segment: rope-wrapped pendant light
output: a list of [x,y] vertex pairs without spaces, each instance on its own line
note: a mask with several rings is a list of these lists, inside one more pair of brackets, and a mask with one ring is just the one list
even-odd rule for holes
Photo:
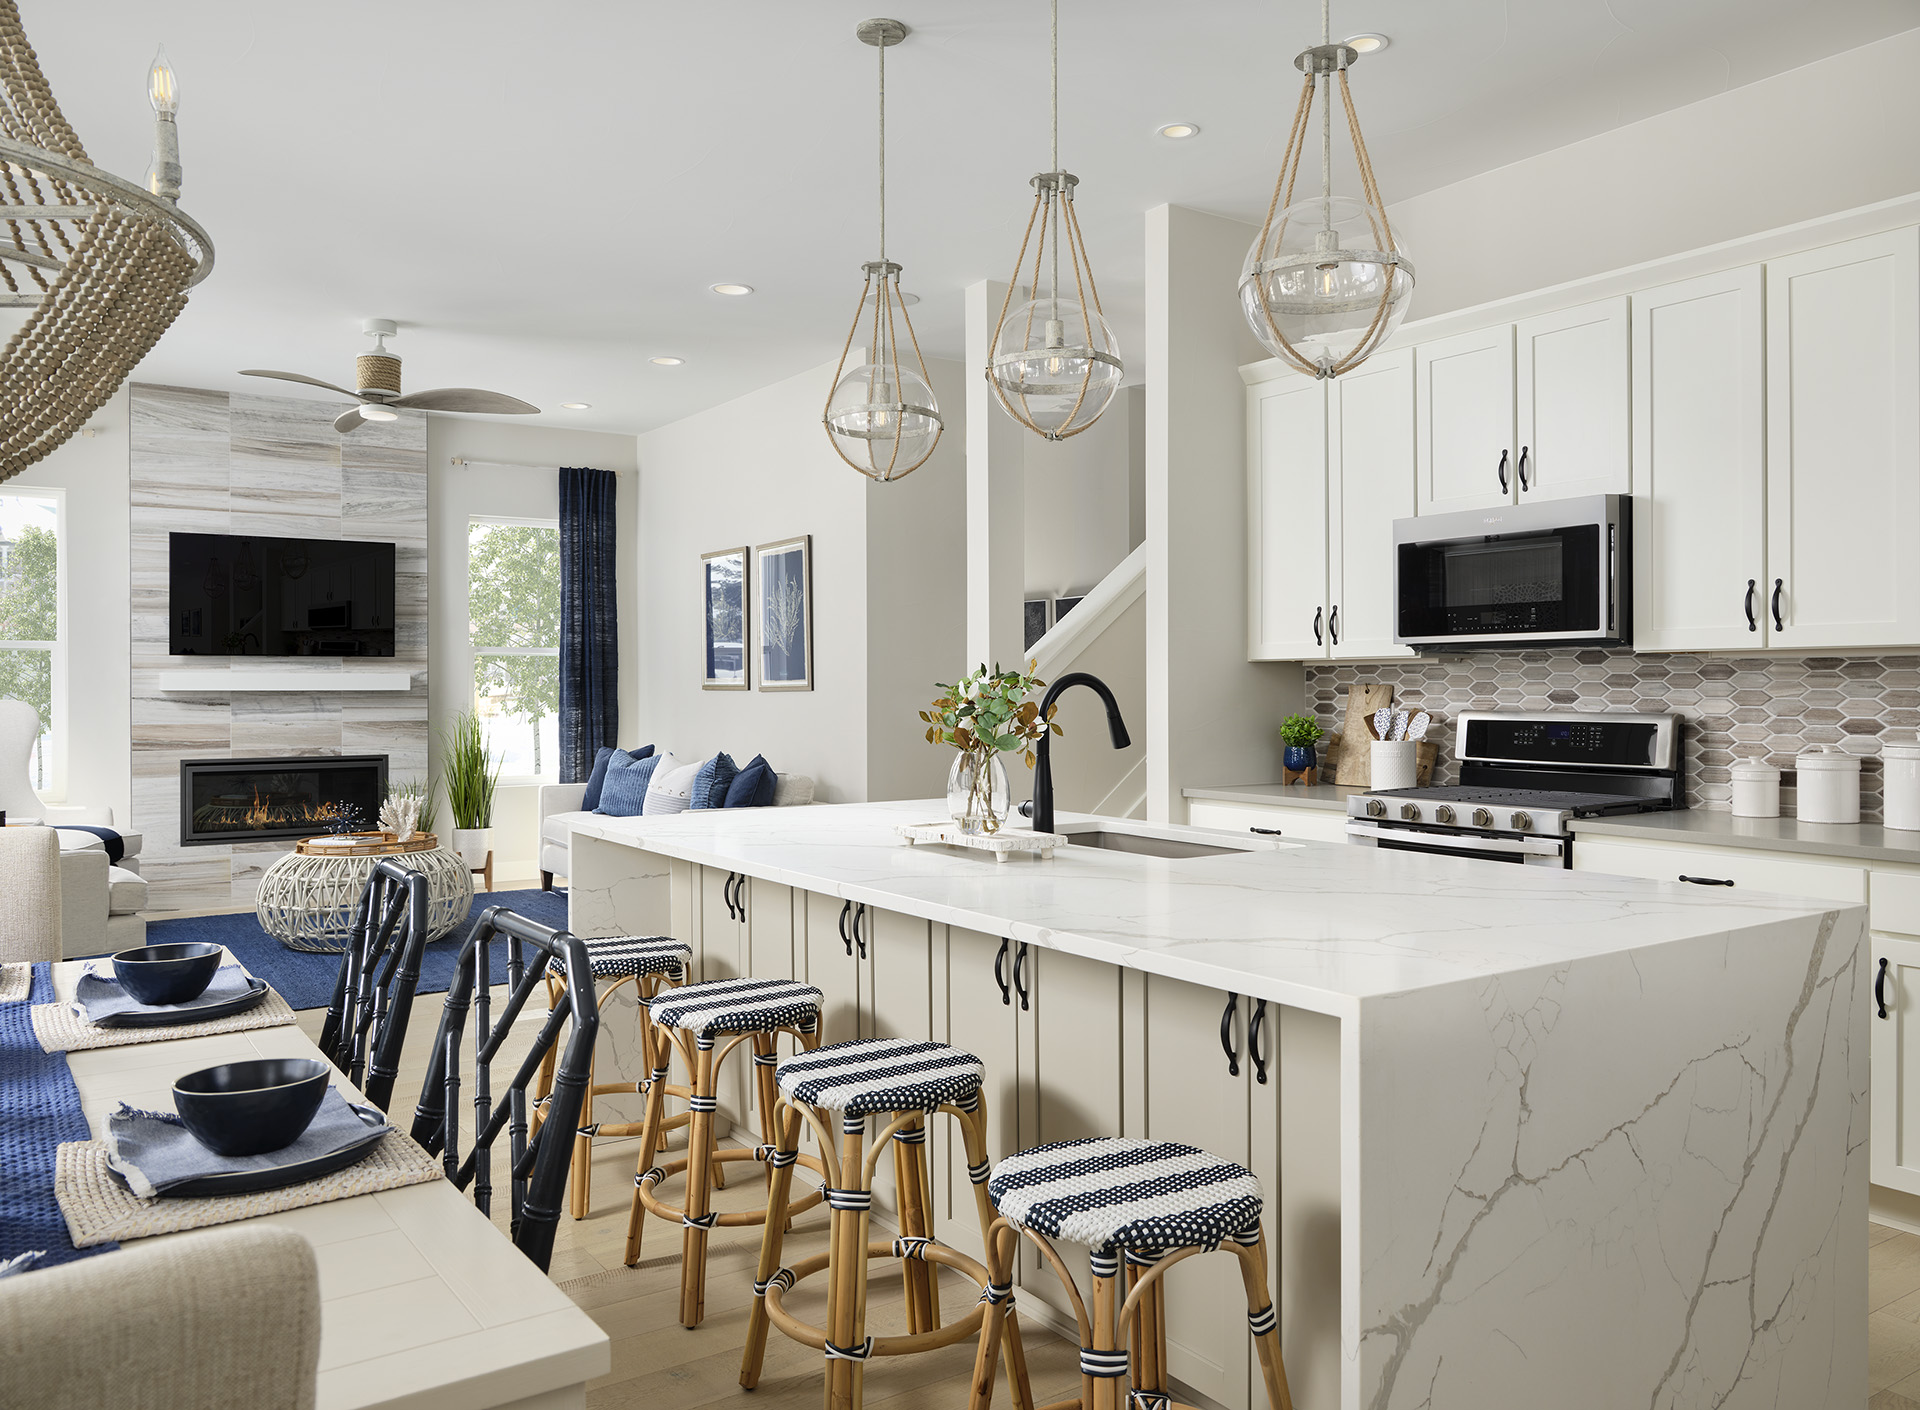
[[[899,284],[902,266],[887,259],[885,241],[885,52],[906,38],[907,26],[893,19],[870,19],[857,26],[857,38],[879,50],[879,259],[864,264],[865,282],[822,419],[833,447],[844,462],[868,477],[883,482],[902,478],[927,461],[941,437],[943,423]],[[846,365],[864,318],[868,323],[865,364],[847,372]],[[899,333],[903,331],[912,354],[912,364],[902,365]]]
[[22,29],[15,0],[0,0],[0,307],[31,310],[0,353],[0,481],[8,480],[64,443],[108,400],[186,305],[187,290],[210,273],[214,251],[204,229],[176,208],[180,179],[175,121],[178,89],[163,55],[150,74],[150,97],[156,113],[155,155],[150,191],[95,168],[55,101]]
[[[1004,410],[1022,425],[1049,440],[1060,441],[1088,429],[1108,406],[1124,374],[1117,344],[1104,316],[1073,203],[1078,177],[1061,169],[1059,157],[1059,5],[1052,0],[1052,168],[1031,178],[1035,199],[996,329],[986,376]],[[1073,282],[1072,297],[1062,297],[1060,260],[1064,246]],[[1013,291],[1023,286],[1035,296],[1009,315]]]
[[[1357,366],[1381,347],[1406,315],[1415,275],[1404,246],[1395,236],[1378,189],[1349,88],[1347,71],[1360,56],[1350,45],[1331,43],[1328,0],[1322,0],[1322,43],[1299,54],[1293,62],[1306,75],[1263,230],[1247,255],[1239,287],[1243,311],[1256,338],[1276,357],[1297,370],[1319,378],[1334,377]],[[1336,76],[1362,187],[1361,199],[1331,194],[1332,84]],[[1294,187],[1308,135],[1317,85],[1322,99],[1320,196],[1294,202]]]

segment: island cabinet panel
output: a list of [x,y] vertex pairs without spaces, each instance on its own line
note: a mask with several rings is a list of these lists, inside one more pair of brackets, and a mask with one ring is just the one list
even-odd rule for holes
[[1873,1183],[1920,1196],[1920,1076],[1911,1082],[1904,1079],[1920,1070],[1920,941],[1876,934],[1869,937],[1872,972],[1870,1178]]
[[793,979],[796,973],[794,947],[795,927],[793,910],[794,894],[792,888],[751,877],[743,886],[736,886],[736,895],[744,915],[746,972],[763,979]]
[[863,967],[853,949],[851,934],[852,913],[839,898],[811,892],[805,896],[804,975],[805,982],[822,991],[821,1040],[823,1044],[852,1040],[862,1036],[861,1005],[869,996],[862,991]]
[[[858,934],[867,951],[863,962],[868,999],[863,1006],[863,1037],[928,1041],[933,1038],[930,921],[869,906],[862,917]],[[875,1166],[874,1203],[890,1220],[898,1214],[898,1198],[893,1155],[883,1153]],[[930,1169],[937,1156],[948,1118],[938,1118],[928,1122],[934,1145],[927,1150]],[[876,1116],[868,1121],[869,1141],[891,1121],[891,1117]]]
[[1288,839],[1346,843],[1347,814],[1339,810],[1304,807],[1289,808],[1283,805],[1246,804],[1196,799],[1189,803],[1189,823],[1194,826],[1239,832],[1259,829],[1264,836],[1271,829]]
[[699,980],[708,981],[738,977],[746,973],[747,962],[745,925],[730,907],[727,901],[736,873],[709,867],[698,867],[696,903],[699,941],[694,958]]
[[[939,1002],[935,1017],[935,1037],[981,1058],[985,1071],[983,1090],[987,1115],[987,1159],[994,1163],[1018,1148],[1022,1027],[1011,979],[1013,945],[1001,936],[948,925],[934,955]],[[947,1129],[935,1194],[936,1232],[943,1241],[974,1258],[985,1261],[975,1199],[963,1144]],[[951,1128],[951,1119],[942,1119],[941,1126]]]

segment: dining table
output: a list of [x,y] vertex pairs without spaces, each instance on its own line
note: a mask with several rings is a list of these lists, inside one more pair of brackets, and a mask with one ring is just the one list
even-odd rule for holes
[[[448,1179],[435,1180],[238,1221],[281,1226],[307,1238],[317,1256],[322,1310],[317,1410],[399,1407],[415,1410],[489,1410],[495,1407],[548,1410],[585,1405],[586,1382],[611,1369],[610,1339]],[[77,1051],[65,1055],[93,1139],[106,1139],[109,1116],[121,1106],[169,1111],[174,1078],[210,1065],[259,1058],[319,1058],[322,1052],[295,1023],[270,1027]],[[49,975],[57,1001],[69,1002],[88,962],[53,963]],[[365,1100],[342,1073],[334,1084],[349,1100]]]

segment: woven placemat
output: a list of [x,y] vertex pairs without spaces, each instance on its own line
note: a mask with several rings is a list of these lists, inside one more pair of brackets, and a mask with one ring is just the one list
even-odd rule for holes
[[28,998],[31,990],[32,964],[24,963],[0,965],[0,1002],[19,1002]]
[[56,1149],[55,1196],[76,1248],[213,1226],[443,1178],[442,1165],[403,1133],[393,1129],[365,1160],[333,1174],[272,1191],[207,1198],[159,1198],[143,1202],[109,1172],[109,1141],[66,1142]]
[[293,1024],[297,1016],[277,991],[271,990],[257,1006],[244,1012],[202,1022],[154,1027],[102,1027],[86,1024],[64,1003],[37,1005],[31,1011],[34,1032],[44,1052],[66,1052],[206,1036]]

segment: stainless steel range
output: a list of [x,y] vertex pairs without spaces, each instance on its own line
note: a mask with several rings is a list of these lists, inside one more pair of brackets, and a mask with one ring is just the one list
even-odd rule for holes
[[1348,800],[1349,839],[1361,845],[1472,857],[1530,865],[1570,866],[1573,819],[1682,807],[1681,717],[1671,714],[1620,714],[1464,712],[1459,718],[1455,746],[1461,781],[1459,785],[1379,791],[1355,795]]

